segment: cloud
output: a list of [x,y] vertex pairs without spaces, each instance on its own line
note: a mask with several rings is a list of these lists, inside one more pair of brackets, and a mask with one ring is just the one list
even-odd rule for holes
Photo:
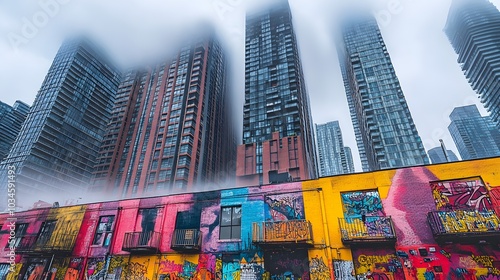
[[[3,86],[1,100],[11,105],[17,99],[32,103],[55,54],[64,37],[77,31],[92,34],[120,66],[125,67],[153,61],[159,56],[163,57],[174,49],[181,37],[187,35],[185,31],[200,22],[208,21],[215,25],[223,38],[229,53],[233,75],[232,88],[241,109],[244,90],[244,33],[245,9],[255,9],[269,1],[241,0],[129,0],[125,1],[73,0],[40,0],[36,1],[1,1],[0,9],[0,82]],[[448,121],[447,114],[455,107],[473,102],[482,108],[456,62],[456,57],[443,31],[444,24],[451,0],[436,1],[432,0],[374,0],[372,8],[379,17],[381,29],[415,122],[427,149],[439,144],[439,138],[445,138],[447,146],[456,152],[447,130]],[[318,0],[314,1],[290,0],[307,85],[311,101],[314,122],[318,123],[339,120],[342,127],[346,145],[353,147],[357,171],[361,170],[333,39],[333,33],[337,6],[347,1]],[[8,34],[21,34],[29,21],[36,26],[37,32],[24,43],[14,48]],[[57,11],[50,14],[45,7],[58,4]],[[45,23],[40,15],[45,12],[49,16]],[[494,0],[497,7],[500,0]]]

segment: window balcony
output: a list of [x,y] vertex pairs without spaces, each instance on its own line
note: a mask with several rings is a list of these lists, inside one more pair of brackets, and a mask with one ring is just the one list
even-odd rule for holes
[[367,216],[364,220],[353,218],[339,218],[339,222],[341,233],[341,239],[344,244],[356,244],[379,243],[396,243],[396,238],[395,231],[391,217],[371,216]]
[[298,246],[302,245],[307,246],[312,246],[313,242],[312,227],[310,222],[306,220],[290,220],[288,221],[253,223],[252,236],[252,242],[263,246],[270,245],[268,246],[279,245],[289,245]]
[[[33,242],[33,236],[29,236],[25,241],[23,250],[28,250],[35,253],[56,253],[60,254],[71,253],[74,247],[76,239],[76,234],[59,234],[53,235],[47,234],[45,235],[40,235],[36,237],[36,241],[34,244],[33,250],[29,250],[30,242]],[[19,244],[21,245],[23,241]]]
[[154,253],[159,251],[159,246],[160,234],[157,232],[129,232],[125,234],[122,250],[134,253]]
[[33,235],[25,235],[21,237],[16,237],[15,246],[15,251],[19,253],[30,253],[34,251],[35,245],[37,239],[37,235]]
[[500,221],[497,215],[492,211],[487,211],[481,212],[473,210],[457,210],[455,211],[434,211],[428,213],[427,219],[436,241],[442,243],[450,243],[457,242],[464,243],[489,242],[500,243]]
[[199,251],[201,247],[202,235],[201,231],[197,229],[175,229],[172,238],[171,249],[178,251],[188,251],[194,252]]

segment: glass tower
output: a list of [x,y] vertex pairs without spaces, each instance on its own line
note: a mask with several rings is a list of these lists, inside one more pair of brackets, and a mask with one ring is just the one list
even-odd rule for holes
[[212,184],[216,187],[226,187],[233,186],[236,145],[231,120],[228,114],[229,106],[228,93],[226,89],[226,66],[225,55],[219,42],[212,37],[187,44],[172,58],[147,70],[128,72],[120,85],[111,123],[102,146],[96,171],[94,189],[107,191],[124,197],[160,191],[192,191],[197,184],[207,185]]
[[308,179],[316,177],[316,161],[314,145],[314,137],[309,98],[307,93],[295,34],[292,22],[292,16],[288,2],[284,0],[278,0],[264,11],[248,14],[246,20],[245,67],[245,99],[243,113],[243,145],[238,147],[237,179],[239,185],[246,185],[267,184],[271,182]]
[[0,161],[6,157],[15,140],[28,113],[30,108],[26,103],[17,100],[12,107],[0,101]]
[[475,105],[469,105],[455,108],[450,115],[451,123],[448,128],[451,135],[456,145],[460,155],[463,160],[482,158],[496,156],[500,156],[500,132],[488,116],[485,117],[481,116],[479,111]]
[[[120,77],[119,73],[107,60],[97,47],[85,39],[75,39],[64,42],[55,57],[16,140],[7,157],[1,164],[0,168],[3,172],[2,180],[6,180],[5,172],[9,166],[16,166],[16,192],[19,203],[42,199],[52,199],[61,194],[81,195],[89,185],[98,153],[109,119]],[[2,183],[2,187],[7,185]]]
[[428,150],[428,154],[430,159],[433,164],[444,163],[449,162],[460,161],[452,150],[446,150],[446,155],[443,151],[443,148],[440,146]]
[[425,164],[429,162],[420,137],[415,126],[383,39],[376,21],[372,16],[365,15],[360,17],[353,17],[342,21],[341,28],[342,37],[339,41],[338,51],[344,83],[358,147],[361,159],[363,171],[369,171],[382,169]]
[[448,16],[445,31],[455,51],[458,55],[458,61],[465,75],[472,87],[478,94],[484,106],[490,113],[492,119],[500,130],[500,20],[500,13],[496,7],[487,0],[453,0]]
[[316,124],[316,132],[318,152],[320,177],[342,174],[353,173],[354,171],[351,165],[353,161],[351,152],[346,150],[343,144],[342,134],[339,123],[338,121],[334,121],[323,124]]

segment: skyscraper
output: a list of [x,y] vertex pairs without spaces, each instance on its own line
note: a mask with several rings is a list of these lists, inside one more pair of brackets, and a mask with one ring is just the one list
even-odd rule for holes
[[348,172],[346,173],[352,173],[356,172],[355,169],[352,152],[350,147],[346,146],[344,146],[344,150],[347,162],[347,167]]
[[12,107],[0,101],[0,161],[6,157],[15,140],[28,113],[30,108],[26,103],[17,100]]
[[372,16],[365,15],[360,17],[350,17],[341,23],[341,38],[338,47],[339,59],[359,152],[361,159],[363,171],[418,165],[429,163],[420,137],[415,126],[383,39],[376,21]]
[[456,108],[455,108],[450,115],[451,122],[448,128],[462,159],[464,160],[481,158],[495,156],[500,156],[500,133],[494,124],[488,116],[484,117],[480,114],[475,104]]
[[237,185],[256,185],[269,183],[313,178],[317,177],[314,136],[309,99],[306,89],[296,38],[293,27],[291,13],[288,1],[284,0],[279,0],[265,10],[251,14],[247,14],[246,23],[245,88],[245,101],[243,111],[243,145],[238,146],[237,155]]
[[430,159],[433,164],[443,163],[456,161],[460,160],[458,158],[452,150],[446,150],[446,156],[443,150],[444,149],[440,146],[428,150],[428,154]]
[[[320,177],[350,173],[354,172],[352,165],[353,165],[352,155],[350,151],[347,152],[343,144],[342,132],[338,121],[334,121],[323,124],[316,124],[316,132],[318,152]],[[349,155],[351,159],[347,159]]]
[[119,87],[111,124],[107,132],[96,169],[94,188],[107,190],[122,196],[138,195],[155,191],[191,191],[196,184],[213,184],[223,186],[234,184],[234,165],[236,145],[231,121],[228,115],[229,103],[226,87],[226,65],[224,51],[214,36],[206,39],[188,44],[177,53],[174,58],[144,71],[129,71]]
[[[116,90],[119,83],[119,73],[107,60],[97,47],[85,39],[74,39],[65,41],[60,48],[43,82],[30,111],[8,156],[1,164],[0,169],[5,172],[8,166],[16,166],[16,192],[19,203],[28,203],[35,199],[53,197],[57,195],[68,194],[77,195],[86,190],[91,180],[99,149],[110,116]],[[7,186],[2,182],[1,187]],[[5,181],[5,174],[1,177]]]
[[447,22],[445,27],[445,31],[455,51],[458,55],[458,61],[465,75],[472,87],[478,94],[485,107],[490,113],[492,119],[500,130],[500,27],[500,13],[496,7],[487,0],[453,0],[449,12]]

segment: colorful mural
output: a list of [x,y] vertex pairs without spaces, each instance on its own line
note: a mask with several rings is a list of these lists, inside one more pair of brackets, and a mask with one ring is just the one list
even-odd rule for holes
[[[500,158],[487,159],[338,176],[285,184],[239,188],[208,192],[126,200],[67,207],[35,209],[16,213],[22,232],[15,236],[23,246],[16,252],[14,273],[9,271],[9,259],[5,257],[8,251],[9,225],[4,223],[0,229],[0,279],[17,280],[57,280],[96,279],[130,280],[305,280],[328,279],[351,280],[357,279],[394,280],[398,279],[439,280],[500,280],[500,223],[497,216],[500,200],[498,188],[489,186],[500,186]],[[241,215],[231,227],[240,234],[226,238],[221,234],[221,214],[223,208],[237,209]],[[173,244],[174,231],[184,229],[200,230],[201,246]],[[154,232],[158,238],[155,247],[140,251],[142,245],[150,245],[151,236],[124,249],[125,236],[133,232],[145,233]],[[9,217],[0,213],[0,222]]]
[[430,183],[435,201],[437,210],[465,210],[488,211],[493,210],[491,199],[485,186],[481,178],[476,177],[467,179],[452,180],[433,182]]

